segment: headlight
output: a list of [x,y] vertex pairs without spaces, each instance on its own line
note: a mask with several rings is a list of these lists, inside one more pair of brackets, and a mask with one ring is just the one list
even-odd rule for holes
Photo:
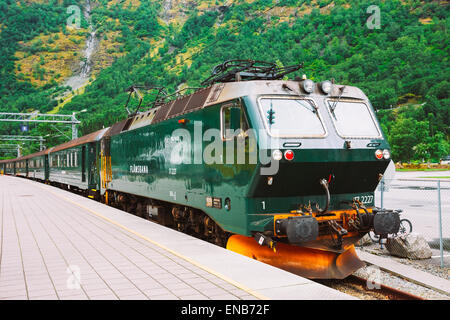
[[279,150],[274,150],[272,154],[273,159],[277,161],[281,160],[283,155],[281,151]]
[[308,79],[307,79],[303,81],[303,87],[304,91],[308,93],[312,93],[314,89],[314,82],[312,80]]
[[386,160],[390,159],[390,154],[389,150],[385,149],[383,151],[383,156],[385,160],[386,158]]
[[332,84],[331,81],[325,80],[327,81],[323,81],[320,85],[321,90],[326,94],[330,93],[332,88]]

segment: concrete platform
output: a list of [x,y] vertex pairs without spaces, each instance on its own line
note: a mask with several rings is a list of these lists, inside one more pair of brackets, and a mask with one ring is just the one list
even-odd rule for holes
[[97,202],[47,185],[16,177],[0,176],[0,299],[198,299],[291,299],[356,299],[347,295],[311,281],[151,222]]
[[381,269],[392,273],[396,275],[418,284],[429,288],[450,296],[450,281],[433,275],[427,272],[422,271],[407,265],[400,263],[388,258],[382,257],[366,252],[356,249],[359,258],[364,261],[370,264],[378,266]]

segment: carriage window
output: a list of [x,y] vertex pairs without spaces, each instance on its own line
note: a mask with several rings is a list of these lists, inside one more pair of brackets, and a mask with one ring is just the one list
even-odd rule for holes
[[320,117],[319,112],[312,100],[295,98],[283,98],[277,97],[275,98],[261,98],[259,102],[261,114],[264,120],[266,128],[269,132],[270,135],[280,137],[323,137],[327,133]]
[[331,117],[338,133],[342,137],[347,138],[351,137],[358,138],[373,138],[382,136],[378,127],[376,121],[367,104],[361,102],[328,100],[328,109],[331,115]]
[[221,131],[222,139],[227,140],[231,139],[239,134],[244,134],[244,132],[248,130],[248,125],[246,120],[245,115],[241,107],[238,103],[234,103],[223,106],[221,110]]

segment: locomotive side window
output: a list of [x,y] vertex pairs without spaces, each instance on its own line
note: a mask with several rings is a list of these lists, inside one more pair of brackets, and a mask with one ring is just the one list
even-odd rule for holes
[[271,136],[278,137],[325,137],[326,131],[317,108],[313,101],[309,99],[274,97],[261,97],[259,100],[260,111],[266,128]]
[[373,116],[367,104],[357,101],[348,101],[328,100],[328,108],[335,127],[339,135],[344,138],[374,138],[381,137],[381,133]]
[[229,140],[234,138],[238,134],[244,134],[244,132],[248,130],[248,125],[243,111],[239,103],[231,103],[226,105],[221,108],[221,135],[223,140]]

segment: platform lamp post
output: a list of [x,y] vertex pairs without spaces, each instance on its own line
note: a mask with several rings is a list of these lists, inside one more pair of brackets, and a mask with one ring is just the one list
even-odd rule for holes
[[72,121],[73,119],[72,126],[72,140],[78,138],[78,130],[75,122],[78,120],[75,117],[76,114],[78,113],[87,112],[87,109],[83,109],[83,110],[75,112],[72,113]]

